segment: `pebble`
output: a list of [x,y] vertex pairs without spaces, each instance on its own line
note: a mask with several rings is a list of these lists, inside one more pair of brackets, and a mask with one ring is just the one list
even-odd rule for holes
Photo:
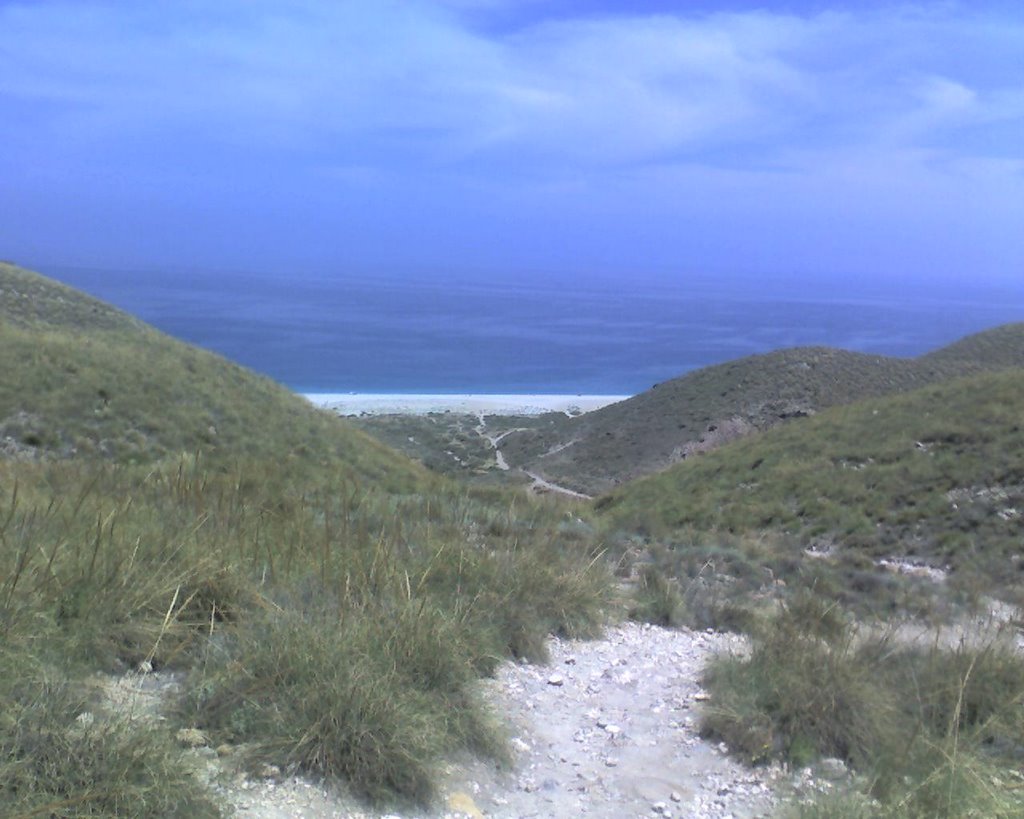
[[816,767],[820,775],[829,780],[841,780],[847,776],[847,767],[843,760],[835,758],[827,758],[820,761]]
[[[776,788],[788,778],[779,768],[748,769],[727,755],[727,746],[700,738],[698,704],[708,699],[698,682],[706,659],[716,650],[744,650],[744,639],[731,635],[677,631],[629,623],[609,628],[602,641],[550,640],[551,668],[504,662],[491,679],[480,682],[484,698],[515,732],[509,744],[515,758],[511,775],[486,761],[446,760],[442,794],[460,797],[433,812],[413,811],[382,817],[341,790],[328,790],[264,767],[261,779],[230,778],[241,752],[227,744],[211,750],[205,738],[188,753],[207,756],[211,786],[239,816],[257,819],[312,817],[323,819],[464,819],[475,814],[502,819],[517,817],[692,817],[696,819],[748,819],[773,815],[777,806]],[[176,679],[158,671],[143,679],[132,673],[131,703],[141,702],[135,692],[161,695],[179,684]],[[846,769],[837,759],[797,776],[801,794],[822,786],[818,779],[839,779]],[[664,784],[642,786],[647,780]]]

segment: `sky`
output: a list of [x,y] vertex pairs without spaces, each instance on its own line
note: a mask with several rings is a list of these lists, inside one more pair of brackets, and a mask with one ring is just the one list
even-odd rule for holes
[[1024,4],[1017,2],[884,2],[656,0],[154,0],[147,2],[0,2],[0,257],[28,266],[78,265],[86,267],[412,275],[679,276],[696,273],[764,280],[789,274],[839,280],[866,276],[1019,281],[1024,275]]

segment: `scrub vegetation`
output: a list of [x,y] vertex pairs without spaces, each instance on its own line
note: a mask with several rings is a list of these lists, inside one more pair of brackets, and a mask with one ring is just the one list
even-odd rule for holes
[[1024,400],[1024,370],[1011,370],[946,382],[909,393],[851,404],[729,445],[604,496],[595,503],[612,527],[629,532],[643,531],[655,546],[648,557],[675,575],[690,577],[708,561],[742,581],[759,566],[758,583],[769,577],[789,583],[801,576],[819,592],[851,607],[872,607],[890,617],[906,584],[880,570],[880,560],[949,574],[942,591],[998,593],[1015,603],[1024,570],[1019,554],[1021,517],[1024,506],[1024,427],[1019,410]]
[[950,647],[903,643],[895,631],[861,634],[846,616],[817,597],[806,595],[794,600],[754,632],[749,656],[718,656],[706,671],[705,684],[713,696],[701,725],[706,734],[726,741],[734,752],[753,762],[776,758],[798,767],[826,758],[843,760],[857,773],[851,786],[792,808],[794,815],[829,817],[1015,817],[1024,813],[1024,781],[1018,768],[1024,742],[1021,706],[1024,701],[1024,658],[1006,633],[991,632],[987,636]]
[[[280,388],[209,354],[180,345],[112,310],[27,272],[6,266],[0,286],[13,309],[5,322],[3,412],[8,419],[32,419],[33,428],[5,427],[7,458],[0,462],[0,657],[5,671],[0,692],[0,813],[7,815],[215,815],[218,808],[197,786],[172,738],[176,728],[195,728],[236,747],[251,764],[346,778],[355,790],[375,799],[429,801],[443,753],[465,747],[502,759],[502,732],[473,694],[472,682],[506,657],[543,660],[547,634],[597,634],[608,602],[609,575],[586,531],[561,526],[566,514],[554,505],[499,491],[467,488],[441,479]],[[185,695],[161,723],[132,725],[94,693],[93,674],[140,667],[185,671]]]
[[[440,446],[452,451],[431,470],[259,376],[165,336],[117,310],[27,271],[0,264],[0,695],[0,814],[15,816],[218,816],[222,808],[196,775],[197,760],[175,738],[190,729],[252,768],[342,779],[371,802],[430,804],[444,758],[463,748],[501,762],[508,755],[501,725],[478,698],[476,682],[508,658],[543,662],[548,635],[596,636],[610,617],[746,632],[750,649],[718,658],[706,671],[707,706],[701,728],[751,765],[778,759],[796,767],[838,757],[853,775],[830,795],[783,809],[799,816],[965,817],[1022,815],[1024,664],[1012,627],[948,640],[949,626],[990,608],[993,596],[1020,607],[1020,534],[1024,511],[1024,379],[1021,326],[998,328],[909,363],[818,350],[807,368],[807,350],[711,368],[709,403],[753,401],[777,420],[714,441],[663,472],[624,485],[588,504],[497,485],[492,453],[468,416],[364,424],[397,445],[403,436],[427,465]],[[159,720],[132,719],[104,692],[112,677],[142,668],[179,672],[184,683]],[[761,400],[781,361],[796,392],[780,404]],[[902,626],[910,620],[936,628],[932,642],[907,641]],[[809,369],[825,402],[798,407]],[[488,418],[489,435],[519,421]],[[879,390],[854,388],[871,372]],[[557,419],[532,419],[535,432]]]

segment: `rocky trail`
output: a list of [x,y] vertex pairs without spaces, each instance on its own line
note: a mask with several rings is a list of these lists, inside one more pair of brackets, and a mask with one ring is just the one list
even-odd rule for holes
[[[514,432],[528,431],[528,428],[520,427],[505,430],[494,435],[488,431],[485,413],[477,413],[478,424],[475,428],[475,432],[486,441],[493,451],[498,469],[507,472],[512,470],[499,447],[501,440]],[[520,469],[532,482],[530,486],[531,491],[540,494],[550,492],[583,500],[591,500],[592,496],[571,489],[551,482],[535,472]],[[567,416],[572,417],[572,413],[566,412]]]
[[[593,641],[552,640],[549,665],[503,664],[494,678],[482,681],[483,694],[508,729],[514,761],[505,767],[467,756],[447,763],[435,811],[375,812],[338,788],[327,788],[268,769],[264,778],[250,778],[234,769],[230,750],[206,747],[203,737],[178,736],[184,744],[191,744],[200,771],[238,816],[265,819],[297,817],[432,819],[464,817],[671,817],[736,818],[769,816],[778,800],[776,792],[792,784],[779,768],[748,768],[727,757],[723,748],[698,736],[699,709],[706,697],[699,684],[700,673],[709,656],[716,651],[742,649],[742,639],[731,635],[675,630],[628,623],[610,628],[602,639]],[[158,673],[121,679],[113,686],[123,708],[145,713],[180,682]]]
[[486,696],[510,726],[516,757],[513,770],[502,772],[481,766],[456,767],[449,778],[449,807],[460,798],[477,810],[472,816],[519,817],[631,817],[670,816],[689,817],[764,816],[774,805],[772,786],[780,771],[753,771],[728,759],[718,745],[701,740],[697,732],[698,710],[704,697],[697,678],[711,652],[737,646],[740,640],[725,635],[675,631],[628,623],[610,630],[602,640],[592,642],[553,640],[549,666],[505,664],[494,680],[486,681]]

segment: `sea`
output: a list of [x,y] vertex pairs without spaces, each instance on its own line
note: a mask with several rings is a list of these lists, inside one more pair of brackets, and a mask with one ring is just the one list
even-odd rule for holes
[[997,324],[1024,320],[1024,279],[987,282],[913,280],[899,276],[864,277],[703,275],[615,276],[392,274],[276,274],[189,270],[151,271],[45,267],[40,271],[130,312],[171,335],[216,352],[304,393],[369,393],[630,395],[702,366],[796,345],[824,345],[893,356],[915,356]]

